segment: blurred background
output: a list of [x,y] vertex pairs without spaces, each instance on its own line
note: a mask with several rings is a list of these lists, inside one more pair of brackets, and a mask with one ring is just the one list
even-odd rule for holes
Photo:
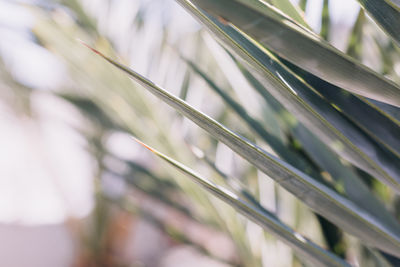
[[[282,136],[280,124],[269,115],[271,111],[260,101],[229,55],[200,25],[172,0],[104,0],[14,1],[0,0],[0,265],[9,267],[40,266],[303,266],[289,248],[218,200],[210,196],[184,177],[158,160],[132,140],[133,135],[220,183],[224,183],[218,172],[239,178],[268,210],[275,212],[281,220],[323,247],[328,246],[316,215],[292,196],[216,140],[135,84],[125,75],[108,64],[79,43],[78,38],[127,65],[232,129],[271,152],[269,146],[258,139],[190,67],[185,59],[191,60],[250,109],[250,115],[274,126],[275,136]],[[331,0],[329,4],[329,32],[326,36],[329,42],[342,51],[346,51],[359,11],[357,1]],[[381,59],[386,38],[367,16],[362,30],[369,33],[362,41],[364,47],[359,57],[366,65],[399,81],[400,63],[394,66],[394,73],[385,73],[389,58]],[[323,0],[308,0],[305,9],[305,18],[316,33],[320,32]],[[355,265],[362,266],[362,253],[355,239],[344,234],[342,246],[336,249],[346,251],[345,258]],[[380,194],[390,202],[390,191]],[[210,169],[210,158],[216,164]]]

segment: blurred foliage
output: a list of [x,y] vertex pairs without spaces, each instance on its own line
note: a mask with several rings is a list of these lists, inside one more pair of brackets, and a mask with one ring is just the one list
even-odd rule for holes
[[[387,3],[393,15],[389,26],[379,13],[379,1],[360,1],[370,17],[360,10],[348,37],[346,55],[327,43],[336,38],[329,10],[331,1],[323,1],[320,35],[311,32],[303,14],[309,1],[299,1],[298,6],[286,1],[235,0],[231,1],[177,0],[203,24],[202,28],[173,1],[63,1],[27,7],[35,16],[35,24],[32,30],[34,41],[57,57],[68,70],[62,85],[47,93],[57,97],[81,113],[83,123],[71,126],[85,138],[87,150],[96,163],[95,186],[96,207],[81,234],[83,248],[76,266],[129,266],[133,263],[120,262],[117,250],[126,235],[123,229],[136,218],[144,218],[169,235],[174,242],[189,244],[208,256],[233,266],[301,266],[318,265],[345,266],[349,263],[358,266],[397,266],[400,248],[399,201],[400,154],[399,75],[400,58],[397,31],[400,25],[395,19],[399,10]],[[3,62],[0,66],[2,103],[14,103],[10,110],[35,118],[28,101],[35,90],[16,80]],[[134,145],[133,135],[161,152],[156,153],[210,191],[200,190],[198,185],[174,168],[163,163],[138,145],[128,159],[111,144],[116,137]],[[189,227],[204,233],[213,241],[213,236],[224,236],[221,250],[190,233]],[[77,39],[82,40],[108,56],[108,60],[130,74],[122,72],[82,45]],[[164,100],[183,114],[177,113],[130,79],[129,75],[158,96],[164,93]],[[111,59],[116,59],[147,77],[153,82]],[[159,208],[172,215],[160,215]],[[201,110],[215,120],[197,113]],[[189,119],[202,127],[204,131],[192,123]],[[199,171],[200,176],[186,166]],[[206,29],[214,33],[213,38]]]

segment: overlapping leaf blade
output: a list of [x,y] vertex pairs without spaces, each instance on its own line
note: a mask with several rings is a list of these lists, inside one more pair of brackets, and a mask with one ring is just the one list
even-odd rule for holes
[[397,44],[400,47],[400,10],[395,6],[391,3],[385,0],[357,0],[361,5],[381,27]]
[[268,4],[257,0],[192,0],[191,3],[217,17],[221,17],[230,22],[263,45],[285,59],[319,77],[348,91],[393,105],[400,106],[400,87],[393,82],[378,74],[334,48],[325,42],[319,37],[298,24]]
[[216,85],[211,79],[192,62],[188,60],[188,64],[190,65],[194,72],[201,76],[210,87],[214,91],[219,95],[228,106],[232,108],[239,117],[241,117],[246,124],[263,140],[270,145],[273,150],[283,159],[290,164],[302,170],[306,169],[306,165],[302,158],[298,158],[295,154],[286,147],[281,140],[266,130],[260,121],[257,120],[250,116],[244,107],[236,101],[227,93]]
[[400,160],[392,153],[377,145],[345,119],[310,87],[294,75],[267,51],[263,50],[235,29],[225,25],[209,16],[186,0],[177,0],[212,31],[228,48],[241,57],[244,62],[275,98],[321,139],[325,143],[339,155],[383,182],[389,185],[395,190],[400,191]]
[[368,102],[353,95],[306,72],[293,66],[295,72],[299,75],[329,101],[339,108],[343,114],[355,124],[362,128],[365,131],[373,138],[382,144],[398,156],[400,156],[400,126],[381,111],[368,104]]
[[283,223],[276,217],[273,214],[258,206],[248,202],[240,198],[234,193],[226,189],[211,182],[184,165],[153,149],[142,143],[147,148],[159,157],[188,176],[195,182],[212,194],[225,202],[249,219],[255,222],[269,232],[273,234],[279,239],[283,241],[296,251],[305,261],[310,262],[318,266],[350,266],[349,264],[332,253],[327,251],[300,235]]
[[[266,100],[267,105],[271,106],[276,117],[280,117],[282,121],[291,132],[300,142],[311,158],[324,170],[331,174],[334,181],[333,186],[342,188],[344,194],[352,201],[392,227],[397,227],[398,223],[379,200],[374,197],[364,182],[362,182],[348,166],[343,165],[335,155],[321,142],[301,124],[295,124],[291,123],[287,116],[281,116],[287,111],[278,103],[273,98],[268,92],[239,62],[235,61],[242,73],[262,96]],[[306,173],[316,179],[322,181],[320,174],[315,171],[312,165],[303,159],[303,155],[298,155],[268,133],[267,129],[256,120],[248,116],[245,108],[229,96],[224,90],[220,88],[203,72],[193,63],[189,62],[195,72],[201,76],[217,94],[219,94],[226,104],[232,108],[249,126],[256,133],[266,142],[270,145],[273,150],[284,160],[295,167],[301,170],[310,170]]]
[[217,139],[225,144],[252,164],[277,182],[317,212],[322,215],[348,232],[362,239],[367,245],[375,247],[393,255],[400,256],[400,229],[390,227],[337,193],[283,161],[268,153],[233,132],[201,112],[193,108],[185,102],[169,93],[144,77],[125,66],[101,54],[97,51],[93,50],[115,66],[125,72],[138,83],[150,92],[191,120]]

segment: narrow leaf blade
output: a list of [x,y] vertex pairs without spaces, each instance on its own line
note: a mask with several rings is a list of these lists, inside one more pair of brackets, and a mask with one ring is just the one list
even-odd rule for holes
[[[296,65],[319,77],[348,91],[357,94],[396,106],[400,106],[400,87],[396,84],[383,76],[375,72],[331,46],[316,35],[303,27],[268,4],[257,0],[191,0],[198,7],[217,17],[222,17],[275,53]],[[177,0],[180,2],[184,0]]]
[[305,238],[284,224],[276,217],[271,213],[261,208],[242,199],[232,192],[224,188],[213,183],[207,179],[201,176],[186,166],[165,155],[136,139],[135,140],[155,154],[157,156],[182,172],[210,193],[228,204],[247,218],[253,221],[278,238],[283,241],[296,251],[299,255],[303,256],[302,259],[317,265],[318,266],[350,266],[349,264],[332,253],[323,249],[311,241]]
[[400,228],[396,229],[392,229],[342,196],[283,161],[268,153],[228,129],[203,113],[191,107],[190,105],[159,87],[146,78],[127,67],[107,57],[96,51],[96,53],[100,55],[106,60],[129,75],[134,80],[150,92],[191,120],[217,139],[222,142],[277,182],[304,202],[318,213],[341,227],[346,231],[360,238],[369,245],[379,248],[393,255],[400,256]]
[[400,192],[400,159],[395,157],[392,153],[384,150],[372,142],[361,132],[345,119],[318,94],[314,92],[310,86],[306,84],[295,76],[272,55],[267,50],[263,50],[234,28],[225,25],[214,19],[185,0],[178,0],[184,7],[203,23],[230,49],[241,58],[256,77],[273,96],[300,121],[312,131],[333,150],[343,158]]
[[380,27],[396,42],[399,47],[400,45],[400,11],[397,7],[392,5],[388,2],[383,0],[357,0],[360,4],[371,16]]

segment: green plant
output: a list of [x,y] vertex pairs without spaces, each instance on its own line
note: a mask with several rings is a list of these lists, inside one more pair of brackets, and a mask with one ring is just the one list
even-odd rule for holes
[[[166,117],[154,108],[156,104],[148,105],[141,91],[143,87],[182,114],[276,182],[317,214],[328,249],[323,248],[294,231],[259,203],[249,180],[242,179],[243,185],[223,173],[208,159],[208,164],[222,179],[215,180],[231,189],[230,191],[211,182],[182,164],[151,148],[154,153],[193,179],[210,192],[290,246],[302,260],[320,266],[349,266],[341,257],[347,256],[342,230],[361,241],[359,247],[364,248],[374,265],[395,265],[400,253],[400,233],[399,214],[395,213],[397,195],[400,190],[400,93],[399,78],[394,69],[399,60],[399,6],[392,0],[358,1],[389,36],[385,44],[375,42],[380,48],[384,72],[391,80],[359,62],[365,17],[361,10],[353,29],[347,55],[328,44],[329,17],[325,11],[322,23],[322,38],[311,31],[297,8],[288,1],[230,0],[177,0],[185,9],[202,23],[224,46],[218,53],[225,55],[224,62],[216,57],[218,73],[223,73],[224,63],[237,70],[244,78],[262,107],[262,115],[253,116],[251,107],[242,103],[246,99],[240,99],[211,71],[202,71],[200,55],[189,56],[179,54],[178,49],[163,45],[160,50],[171,49],[173,54],[188,66],[182,85],[180,99],[133,70],[93,49],[98,54],[134,79],[141,87],[132,89],[125,75],[117,72],[100,70],[93,79],[98,79],[98,88],[84,97],[92,105],[102,107],[95,111],[87,109],[88,104],[67,94],[62,96],[99,121],[98,127],[104,130],[116,129],[143,138],[188,165],[193,157],[188,149],[171,136]],[[196,75],[218,95],[229,109],[227,113],[233,113],[242,121],[232,130],[186,103],[188,84],[192,75]],[[177,183],[192,199],[209,212],[207,216],[222,228],[226,227],[244,255],[253,254],[245,249],[250,245],[239,241],[244,232],[234,215],[221,216],[221,209],[214,207],[214,201],[183,179],[177,179]],[[61,54],[66,54],[72,42],[57,37],[56,30],[47,24],[47,30],[36,32],[40,40],[53,40]],[[106,42],[102,40],[95,48],[108,54]],[[256,261],[251,263],[243,256],[243,265],[257,265]],[[101,64],[97,59],[87,56],[96,65]],[[173,170],[167,169],[165,173],[175,175]],[[85,87],[90,92],[92,87],[88,82]],[[85,69],[79,67],[78,76]],[[328,1],[324,1],[324,10],[328,5]],[[207,144],[216,142],[205,139]],[[153,131],[157,138],[151,138]]]

